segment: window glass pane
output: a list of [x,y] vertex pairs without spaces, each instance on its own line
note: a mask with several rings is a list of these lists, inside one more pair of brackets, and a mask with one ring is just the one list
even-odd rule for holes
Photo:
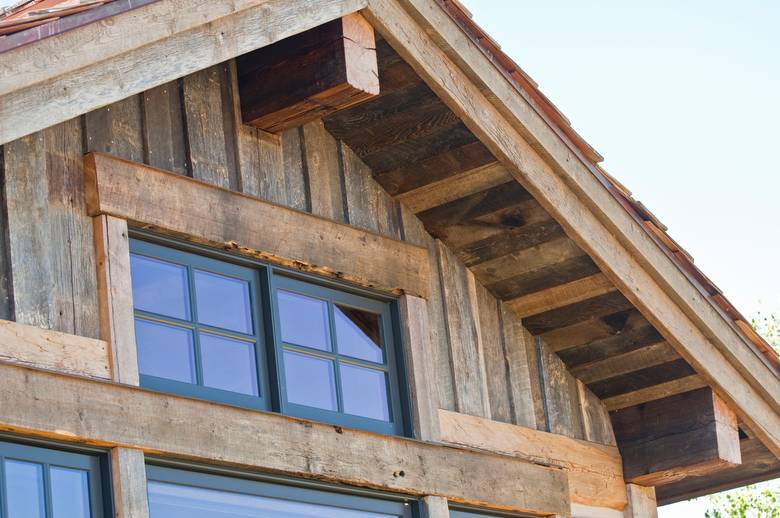
[[150,481],[148,487],[150,518],[365,518],[388,518],[393,515],[328,506],[239,493]]
[[192,331],[185,329],[140,319],[136,319],[135,326],[139,370],[142,374],[191,383],[196,382]]
[[384,361],[380,335],[379,317],[378,315],[355,309],[336,305],[334,309],[335,325],[336,329],[338,353],[373,362],[380,363]]
[[131,272],[134,308],[186,320],[190,318],[189,299],[186,267],[159,260],[131,254]]
[[252,395],[258,395],[257,373],[254,343],[236,340],[204,333],[200,333],[200,338],[203,384],[210,387]]
[[330,410],[337,410],[337,403],[333,365],[331,361],[289,351],[284,351],[284,360],[287,400],[292,403]]
[[43,475],[43,468],[41,464],[7,459],[5,463],[5,477],[8,518],[44,518],[45,509]]
[[346,364],[340,364],[342,396],[345,413],[386,421],[390,420],[387,397],[387,387],[386,376],[384,372]]
[[282,340],[287,343],[324,350],[330,350],[327,303],[324,301],[278,289],[278,301]]
[[50,472],[53,518],[90,518],[88,475],[87,471],[74,469],[52,466]]
[[204,271],[195,270],[193,274],[196,293],[198,319],[200,323],[244,333],[251,334],[253,331],[249,290],[249,283],[243,280],[228,277]]

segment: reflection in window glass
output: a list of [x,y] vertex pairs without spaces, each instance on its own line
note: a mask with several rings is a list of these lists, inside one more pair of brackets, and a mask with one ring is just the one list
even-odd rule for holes
[[278,302],[282,341],[291,344],[323,350],[330,350],[328,318],[328,307],[325,301],[282,290],[278,290]]
[[44,518],[45,514],[44,486],[43,477],[43,468],[42,464],[7,459],[4,463],[8,518]]
[[249,282],[199,270],[193,272],[197,304],[197,316],[200,323],[243,333],[252,334],[251,306],[249,296]]
[[133,296],[133,304],[136,309],[185,320],[190,318],[189,296],[186,267],[160,260],[132,254],[131,259],[131,272]]
[[383,354],[380,335],[379,316],[368,312],[346,307],[335,305],[334,312],[337,345],[339,354],[345,355],[377,363],[383,363]]
[[329,410],[337,410],[337,403],[333,365],[332,361],[294,352],[284,351],[284,359],[287,395],[287,400],[292,403]]
[[88,472],[81,470],[52,466],[50,470],[50,479],[52,499],[52,514],[53,518],[90,518],[89,499]]
[[252,395],[257,395],[257,376],[254,343],[248,342],[202,333],[200,337],[201,356],[203,375],[203,385],[215,388]]
[[190,383],[195,383],[196,379],[192,331],[186,329],[140,319],[136,319],[135,328],[139,369],[141,374]]
[[151,480],[148,484],[150,518],[389,518],[398,516],[322,505],[232,492],[166,483]]
[[350,414],[386,421],[390,420],[387,397],[387,385],[385,372],[342,363],[340,367],[344,412]]

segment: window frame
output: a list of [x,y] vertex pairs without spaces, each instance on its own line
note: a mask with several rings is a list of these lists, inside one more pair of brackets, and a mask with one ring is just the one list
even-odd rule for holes
[[530,518],[530,515],[519,513],[514,513],[467,507],[451,505],[450,503],[449,508],[449,512],[450,518],[488,518],[492,517],[497,518]]
[[416,518],[416,500],[392,494],[333,485],[278,476],[253,474],[228,470],[217,471],[201,467],[154,461],[146,464],[147,484],[147,492],[149,482],[156,482],[284,500],[293,502],[306,503],[359,511],[392,514],[405,518]]
[[[177,394],[260,410],[272,410],[272,396],[267,367],[266,324],[261,308],[263,297],[258,295],[262,292],[262,273],[258,269],[233,263],[143,239],[137,239],[131,233],[130,254],[165,261],[185,267],[187,273],[190,320],[184,320],[133,308],[134,322],[139,318],[144,321],[159,323],[192,331],[196,384],[141,373],[139,365],[139,380],[142,387],[157,391]],[[236,332],[197,322],[196,300],[193,270],[199,270],[247,281],[249,285],[250,312],[254,325],[253,334]],[[255,396],[202,385],[202,362],[200,346],[200,336],[202,331],[212,335],[245,341],[250,336],[254,337],[255,351],[255,372],[259,395]]]
[[[277,265],[227,250],[221,250],[149,231],[130,227],[129,232],[129,251],[131,255],[141,255],[185,265],[188,269],[188,280],[192,277],[190,263],[183,263],[177,256],[244,269],[252,270],[257,278],[254,291],[250,288],[250,298],[259,346],[256,351],[258,380],[263,398],[143,374],[139,372],[140,385],[146,389],[262,411],[270,411],[339,426],[354,428],[391,435],[412,436],[409,391],[406,383],[405,352],[402,346],[398,299],[386,294]],[[288,282],[301,283],[313,292],[329,293],[343,305],[364,309],[354,301],[368,301],[368,310],[381,315],[388,380],[388,405],[392,420],[388,422],[370,418],[286,403],[284,371],[275,287]],[[194,299],[194,286],[190,281],[190,305]],[[133,307],[134,321],[138,311]],[[356,363],[371,363],[357,359]]]
[[58,444],[52,444],[48,442],[17,440],[17,438],[0,435],[0,517],[4,518],[8,517],[5,463],[6,459],[43,465],[43,471],[45,508],[44,517],[52,518],[52,512],[50,470],[51,466],[86,471],[88,478],[90,518],[107,518],[114,513],[111,505],[110,472],[104,452],[90,449],[61,448]]

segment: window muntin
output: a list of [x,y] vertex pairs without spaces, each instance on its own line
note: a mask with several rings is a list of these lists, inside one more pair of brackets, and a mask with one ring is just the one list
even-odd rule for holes
[[100,460],[97,456],[67,452],[51,449],[6,442],[0,442],[0,518],[103,518],[103,501]]
[[265,349],[262,337],[262,319],[254,301],[260,289],[259,274],[256,270],[143,241],[132,240],[131,269],[138,364],[142,384],[153,389],[175,392],[261,409],[270,409],[265,370]]
[[239,259],[234,263],[198,254],[198,249],[184,244],[186,251],[135,238],[131,240],[131,268],[139,371],[142,385],[153,389],[266,410],[384,433],[403,434],[404,427],[391,302],[338,289],[331,283],[313,283],[289,272],[252,261]]
[[310,487],[228,477],[148,465],[147,470],[150,518],[277,518],[281,516],[295,518],[412,518],[410,505],[398,500],[368,497],[341,492],[326,491]]
[[[341,414],[340,421],[348,425],[385,433],[402,433],[400,414],[397,369],[393,352],[392,317],[389,304],[369,298],[314,284],[277,274],[273,276],[272,286],[274,301],[276,327],[281,330],[276,339],[277,357],[282,364],[280,380],[283,413],[333,422],[335,415]],[[302,321],[309,327],[306,331],[299,330]]]

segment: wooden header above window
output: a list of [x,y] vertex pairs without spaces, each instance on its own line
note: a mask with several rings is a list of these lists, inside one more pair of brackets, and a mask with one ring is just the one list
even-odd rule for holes
[[376,96],[379,92],[379,80],[374,31],[370,24],[359,13],[354,13],[236,58],[243,122],[272,133],[297,126]]
[[153,229],[192,241],[227,250],[303,271],[313,272],[355,283],[361,286],[397,294],[404,293],[427,297],[429,289],[429,263],[426,249],[221,188],[195,180],[104,154],[92,153],[85,156],[87,209],[91,216],[105,214],[126,220],[132,225]]

